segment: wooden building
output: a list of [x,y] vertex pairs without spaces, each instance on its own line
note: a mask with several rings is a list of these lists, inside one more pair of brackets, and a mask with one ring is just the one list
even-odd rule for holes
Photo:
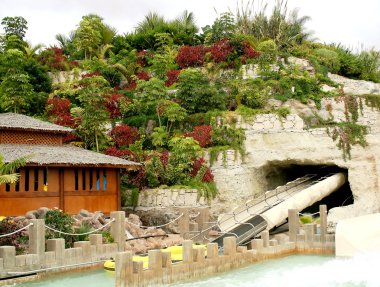
[[2,113],[0,117],[0,152],[3,156],[6,163],[20,157],[29,156],[26,166],[19,169],[20,179],[16,184],[0,186],[0,216],[23,215],[28,211],[44,207],[52,208],[57,207],[68,213],[78,213],[81,208],[91,211],[101,211],[105,213],[120,209],[120,169],[128,169],[137,168],[140,164],[130,161],[94,152],[63,143],[63,136],[67,133],[73,131],[69,128],[60,126],[39,120],[23,115],[11,113]]

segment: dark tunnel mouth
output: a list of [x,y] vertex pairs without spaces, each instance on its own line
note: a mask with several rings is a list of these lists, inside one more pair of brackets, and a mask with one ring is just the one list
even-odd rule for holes
[[[347,176],[348,173],[347,169],[335,165],[311,164],[303,164],[291,163],[277,162],[269,164],[265,167],[265,178],[268,184],[267,189],[270,190],[275,188],[278,186],[283,185],[290,181],[294,180],[307,174],[322,174],[326,175],[332,173],[344,172]],[[337,190],[316,203],[300,212],[305,213],[314,213],[319,211],[319,205],[325,204],[328,210],[335,207],[346,206],[354,203],[354,198],[348,179],[345,184]]]

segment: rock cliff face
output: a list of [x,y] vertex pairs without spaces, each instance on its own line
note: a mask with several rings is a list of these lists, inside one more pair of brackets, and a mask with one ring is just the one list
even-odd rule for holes
[[[228,211],[249,199],[286,182],[286,169],[296,166],[300,169],[304,166],[335,166],[347,170],[349,183],[354,199],[354,204],[347,206],[334,208],[330,210],[328,219],[332,224],[342,218],[347,218],[380,211],[380,113],[364,105],[362,113],[359,118],[358,123],[367,125],[370,129],[370,133],[365,137],[369,145],[365,148],[355,145],[351,151],[351,160],[343,161],[342,153],[327,133],[326,128],[310,129],[305,129],[303,120],[297,114],[291,114],[285,119],[280,119],[274,115],[260,115],[252,123],[239,119],[238,124],[246,130],[246,139],[245,143],[246,155],[243,160],[240,156],[235,157],[234,151],[227,152],[227,161],[220,158],[212,168],[219,192],[219,198],[212,205],[212,210],[214,214]],[[335,121],[345,120],[345,111],[344,104],[333,99],[324,99],[322,103],[322,108],[318,111],[313,105],[309,106],[294,102],[288,102],[283,105],[290,107],[291,111],[304,116],[314,113],[325,119],[333,116]],[[355,89],[351,88],[351,93],[356,94]],[[364,93],[362,88],[359,93]],[[371,92],[374,86],[370,86]]]
[[[357,123],[369,127],[369,133],[366,137],[368,145],[364,148],[358,145],[352,146],[351,159],[346,161],[342,158],[342,152],[328,134],[326,128],[307,128],[308,123],[304,119],[315,120],[319,117],[326,120],[333,118],[334,122],[346,121],[346,110],[343,102],[332,98],[327,98],[321,101],[321,108],[317,109],[313,102],[306,105],[294,100],[290,100],[285,103],[271,99],[268,104],[273,107],[288,107],[291,112],[285,119],[273,114],[258,115],[254,120],[237,119],[237,125],[245,129],[246,137],[245,146],[246,154],[243,158],[232,150],[220,155],[212,167],[219,193],[217,198],[211,203],[211,216],[215,218],[221,213],[227,212],[251,199],[260,195],[267,191],[285,183],[289,180],[288,172],[299,174],[306,173],[305,168],[333,166],[347,171],[349,187],[353,196],[353,204],[330,209],[328,219],[332,227],[340,219],[353,217],[370,213],[380,212],[380,113],[364,104]],[[139,208],[145,213],[152,209],[163,207],[168,215],[168,206],[186,206],[192,208],[203,206],[208,202],[187,199],[181,204],[177,203],[182,198],[175,193],[160,192],[141,197]],[[328,75],[331,79],[341,86],[345,94],[357,95],[370,94],[380,94],[380,84],[363,81],[352,80],[336,75]],[[253,77],[254,71],[247,69],[247,77]],[[301,66],[309,71],[309,64],[304,61]],[[190,198],[196,198],[193,191]],[[326,90],[336,89],[326,86]],[[346,201],[343,197],[340,202]]]

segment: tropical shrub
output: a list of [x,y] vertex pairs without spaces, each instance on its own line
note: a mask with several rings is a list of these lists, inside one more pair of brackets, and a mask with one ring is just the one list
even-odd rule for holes
[[314,54],[317,58],[320,64],[321,64],[327,67],[332,73],[336,73],[339,72],[340,68],[340,63],[338,53],[332,50],[325,48],[321,48],[314,51]]
[[179,73],[180,75],[180,70],[168,70],[166,76],[167,74],[167,79],[165,83],[165,86],[169,87],[171,86],[178,81]]
[[202,45],[197,45],[199,46],[182,46],[179,50],[176,58],[176,62],[179,66],[182,69],[190,67],[198,67],[203,65],[205,60],[205,56],[208,50],[209,49]]
[[38,58],[38,59],[43,65],[47,66],[49,70],[54,71],[68,71],[78,66],[78,62],[74,61],[70,61],[64,54],[62,49],[57,47],[51,47],[53,48],[48,48],[41,52],[41,53]]
[[214,62],[218,63],[222,62],[226,62],[232,58],[234,50],[234,47],[231,46],[229,40],[225,39],[223,39],[214,43],[210,48],[211,58]]
[[177,85],[178,89],[177,93],[177,97],[180,101],[181,106],[182,106],[190,113],[206,112],[212,110],[217,109],[224,110],[226,105],[223,91],[216,88],[215,85],[211,85],[209,79],[199,71],[195,69],[187,69],[181,71]]
[[[5,237],[1,237],[0,240],[0,246],[15,246],[16,250],[16,254],[23,254],[27,249],[28,237],[24,229],[24,231],[19,232]],[[0,234],[2,235],[11,233],[24,227],[23,222],[14,218],[10,217],[7,217],[1,221],[0,222]]]
[[188,133],[185,134],[185,136],[194,138],[199,144],[202,148],[210,146],[212,143],[211,137],[212,131],[212,126],[210,125],[203,125],[201,126],[196,126],[192,132]]
[[[46,212],[45,218],[45,224],[53,229],[67,233],[72,233],[74,232],[73,228],[74,220],[70,215],[65,213],[61,210],[57,209],[53,209]],[[72,246],[74,239],[72,235],[67,235],[60,233],[47,229],[46,232],[46,239],[59,238],[65,238],[65,246],[68,248]]]
[[112,139],[116,146],[117,147],[127,146],[133,143],[140,138],[139,130],[135,127],[131,127],[127,125],[123,124],[120,124],[112,129],[109,135],[110,135]]

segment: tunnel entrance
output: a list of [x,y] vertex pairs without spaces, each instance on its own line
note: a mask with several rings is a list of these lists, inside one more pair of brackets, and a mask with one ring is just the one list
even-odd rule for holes
[[[290,181],[294,180],[307,174],[314,174],[325,175],[333,173],[343,172],[347,174],[349,170],[333,165],[302,165],[304,164],[278,162],[274,163],[273,162],[265,167],[265,178],[268,185],[266,190],[270,190],[285,184]],[[319,205],[323,204],[327,205],[328,210],[334,207],[338,207],[353,204],[353,196],[348,180],[343,186],[325,198],[302,211],[304,213],[313,213],[319,211]]]

